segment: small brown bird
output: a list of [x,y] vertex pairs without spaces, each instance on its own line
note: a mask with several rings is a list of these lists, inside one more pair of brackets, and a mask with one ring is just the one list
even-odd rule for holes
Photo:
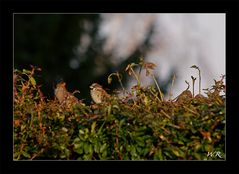
[[66,83],[65,82],[61,82],[57,84],[55,91],[55,95],[60,104],[65,106],[69,107],[78,102],[78,99],[71,93],[67,91],[66,87]]
[[90,87],[91,90],[90,91],[91,96],[94,102],[98,104],[103,102],[108,98],[111,96],[102,88],[102,86],[96,83],[93,83]]

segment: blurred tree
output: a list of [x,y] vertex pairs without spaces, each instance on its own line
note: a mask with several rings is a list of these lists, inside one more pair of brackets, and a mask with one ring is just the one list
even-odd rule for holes
[[[57,80],[61,79],[65,81],[69,90],[69,91],[78,90],[82,93],[76,96],[81,99],[85,99],[87,102],[91,101],[89,93],[89,85],[94,82],[98,82],[107,88],[114,88],[118,86],[118,82],[111,85],[107,85],[107,76],[111,73],[117,71],[123,71],[127,64],[133,62],[137,62],[140,56],[143,56],[150,47],[149,41],[153,32],[153,25],[151,28],[143,44],[138,47],[128,58],[119,65],[113,66],[111,59],[114,57],[112,53],[105,54],[103,50],[104,39],[99,39],[98,34],[99,25],[101,21],[100,14],[16,14],[14,17],[14,68],[21,69],[28,69],[32,65],[37,66],[42,68],[41,78],[39,78],[39,83],[43,85],[42,89],[45,95],[49,97],[53,97],[53,87]],[[123,82],[127,82],[125,77]]]

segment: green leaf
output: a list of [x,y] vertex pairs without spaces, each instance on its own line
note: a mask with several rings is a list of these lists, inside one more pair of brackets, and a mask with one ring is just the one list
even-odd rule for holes
[[106,159],[107,155],[107,150],[105,150],[102,155],[102,158],[105,159]]
[[101,152],[100,151],[101,144],[99,142],[95,144],[94,145],[94,151],[97,153]]
[[75,152],[79,154],[83,154],[83,149],[80,145],[80,147],[76,149],[74,149]]
[[136,150],[135,146],[131,146],[131,151],[130,152],[132,156],[137,156]]
[[60,157],[61,159],[66,158],[66,154],[61,154]]
[[106,149],[107,145],[105,142],[100,148],[100,153],[101,153]]
[[30,81],[34,88],[36,87],[36,82],[34,78],[32,77],[30,77]]
[[163,160],[163,158],[162,149],[157,149],[159,150],[155,153],[154,158],[155,159]]
[[27,158],[31,158],[30,154],[26,153],[28,152],[23,151],[22,154],[23,156]]
[[81,128],[79,131],[80,134],[84,134],[84,132]]
[[97,133],[98,134],[100,134],[103,127],[105,123],[105,120],[104,122],[99,129]]
[[206,152],[212,152],[213,150],[213,146],[208,144],[207,143],[204,147]]
[[90,149],[90,148],[88,143],[84,143],[83,147],[84,149],[84,151],[87,155],[89,153]]
[[85,154],[83,157],[84,160],[91,160],[92,158],[92,154]]
[[80,142],[79,144],[74,144],[74,149],[77,149],[81,147],[81,146]]
[[23,74],[27,75],[31,73],[31,71],[24,69],[23,70]]
[[92,126],[91,124],[91,133],[94,133],[95,132],[96,122],[93,122]]
[[143,156],[144,156],[148,154],[150,150],[149,148],[145,148],[142,150]]
[[143,138],[144,137],[137,137],[136,141],[139,146],[144,147],[145,146],[145,142]]
[[93,147],[91,143],[89,146],[89,154],[93,154]]

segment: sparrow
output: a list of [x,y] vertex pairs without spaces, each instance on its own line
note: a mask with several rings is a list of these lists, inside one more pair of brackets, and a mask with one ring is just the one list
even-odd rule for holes
[[111,96],[102,88],[102,86],[96,83],[93,83],[90,87],[91,91],[90,89],[90,94],[93,101],[97,104],[103,103],[105,101],[107,101],[105,100]]
[[67,107],[71,106],[79,101],[78,100],[72,93],[71,93],[67,91],[66,87],[66,83],[65,82],[61,82],[59,83],[58,83],[54,91],[55,95],[55,96],[61,105],[67,106]]

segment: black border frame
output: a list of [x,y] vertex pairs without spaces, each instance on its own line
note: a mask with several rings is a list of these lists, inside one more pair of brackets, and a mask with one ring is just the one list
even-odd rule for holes
[[[236,59],[239,59],[238,52],[238,35],[239,29],[238,25],[239,17],[239,2],[230,0],[220,1],[165,1],[127,1],[123,0],[105,1],[74,1],[70,0],[62,1],[24,1],[0,0],[0,27],[1,35],[0,39],[1,45],[0,51],[1,55],[0,60],[0,94],[1,100],[0,107],[0,149],[1,147],[0,156],[1,161],[0,166],[0,173],[87,173],[95,172],[100,173],[155,173],[211,173],[239,173],[239,153],[238,149],[239,145],[239,133],[237,123],[239,123],[239,118],[235,110],[238,106],[239,101],[236,95],[238,88],[237,72]],[[118,12],[135,13],[139,12],[158,13],[169,13],[173,12],[182,13],[186,12],[195,13],[226,13],[226,73],[227,95],[227,108],[226,155],[226,161],[26,161],[13,161],[12,156],[12,148],[13,144],[12,139],[12,102],[12,91],[13,49],[12,45],[13,37],[12,27],[13,13],[24,13],[46,13],[50,12],[57,13],[65,12],[73,13],[90,12],[88,13]]]

